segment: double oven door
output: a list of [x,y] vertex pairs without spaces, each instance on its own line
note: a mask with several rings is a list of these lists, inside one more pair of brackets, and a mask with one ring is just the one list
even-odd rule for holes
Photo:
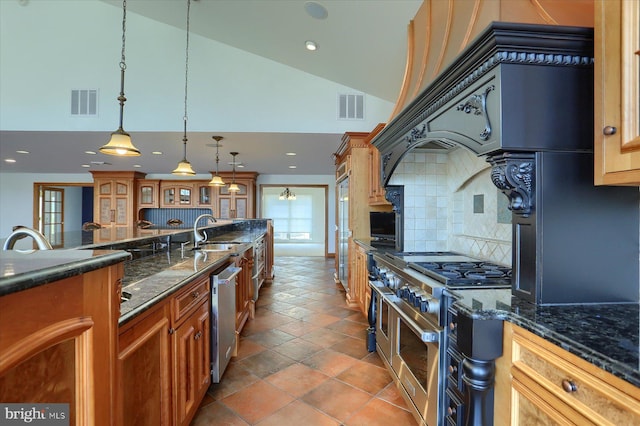
[[410,307],[388,289],[377,287],[374,291],[376,299],[376,344],[377,350],[394,374],[401,385],[401,390],[410,401],[417,413],[427,425],[437,425],[442,413],[438,408],[444,395],[440,395],[442,386],[440,343],[443,335],[443,329],[412,311]]

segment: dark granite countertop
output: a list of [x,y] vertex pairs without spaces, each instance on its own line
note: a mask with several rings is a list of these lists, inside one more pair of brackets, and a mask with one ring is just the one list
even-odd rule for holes
[[192,250],[191,244],[183,248],[175,248],[138,259],[130,260],[125,263],[125,277],[123,281],[123,291],[130,294],[131,298],[121,304],[119,324],[122,325],[177,291],[185,285],[191,282],[200,275],[209,274],[228,264],[231,257],[243,252],[252,245],[250,241],[242,244],[235,244],[231,250],[225,251],[208,252],[197,250]]
[[171,244],[149,256],[132,259],[129,252],[121,250],[167,235],[177,238],[178,242],[188,242],[192,232],[187,230],[155,230],[149,233],[144,232],[136,236],[112,241],[59,250],[36,250],[25,252],[16,250],[0,251],[0,296],[34,287],[87,272],[124,261],[123,291],[131,294],[131,298],[121,304],[121,316],[118,323],[124,324],[156,303],[174,293],[200,275],[209,274],[229,262],[229,258],[245,250],[266,232],[266,219],[255,220],[229,221],[207,227],[210,241],[231,241],[236,242],[229,251],[205,251],[191,250],[192,244]]
[[529,331],[635,386],[640,388],[640,305],[636,303],[624,304],[600,304],[537,306],[512,296],[510,288],[503,290],[468,290],[453,292],[459,298],[454,307],[466,312],[470,317],[491,319],[496,318],[504,319]]
[[24,290],[85,273],[121,262],[129,258],[129,253],[122,251],[100,250],[35,250],[26,252],[9,250],[0,252],[0,296]]

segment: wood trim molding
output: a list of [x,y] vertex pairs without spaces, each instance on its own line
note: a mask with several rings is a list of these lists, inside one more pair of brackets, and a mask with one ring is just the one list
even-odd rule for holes
[[471,16],[467,27],[467,31],[462,41],[458,52],[462,52],[468,44],[471,39],[476,23],[477,23],[480,9],[481,8],[482,0],[475,0],[475,2]]
[[408,25],[407,32],[407,57],[404,75],[399,95],[394,108],[388,121],[389,121],[398,114],[399,114],[406,102],[410,85],[412,80],[412,75],[413,59],[415,55],[415,37],[414,33],[415,29],[415,25],[413,20],[411,20]]
[[438,76],[442,69],[444,58],[447,51],[447,47],[449,43],[450,34],[451,32],[452,22],[454,18],[453,9],[454,9],[453,0],[449,0],[448,4],[447,17],[446,22],[445,31],[443,35],[441,45],[440,54],[433,69],[432,79]]

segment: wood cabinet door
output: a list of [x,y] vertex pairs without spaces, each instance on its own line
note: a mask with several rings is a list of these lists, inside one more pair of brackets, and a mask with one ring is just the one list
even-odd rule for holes
[[174,370],[174,381],[173,385],[175,396],[175,425],[188,425],[196,411],[209,382],[209,302],[208,298],[194,313],[177,328],[172,338],[173,342]]
[[150,180],[140,180],[135,183],[138,189],[138,210],[145,208],[159,208],[159,182]]
[[140,319],[134,319],[132,324],[125,325],[120,332],[119,339],[120,352],[119,357],[119,371],[118,404],[121,408],[117,424],[126,425],[170,425],[172,421],[170,342],[169,327],[169,316],[165,305]]
[[116,390],[117,326],[120,280],[123,273],[122,264],[105,268],[0,297],[0,317],[5,319],[0,325],[0,400],[4,403],[54,403],[69,404],[68,419],[70,425],[112,425],[117,409],[114,398]]
[[640,2],[619,0],[597,0],[595,4],[594,53],[595,58],[594,75],[595,86],[594,95],[594,135],[595,183],[615,185],[640,185]]
[[248,249],[237,261],[236,266],[241,267],[242,271],[237,275],[236,284],[236,334],[239,335],[247,320],[254,316],[253,283],[251,274],[254,262],[252,249]]
[[177,183],[168,181],[170,182],[162,182],[160,185],[160,207],[170,208],[177,207],[190,207],[194,205],[193,196],[193,185],[190,183]]
[[127,226],[132,224],[131,215],[132,215],[131,188],[131,182],[114,180],[112,181],[100,181],[97,185],[97,195],[95,195],[97,202],[97,215],[98,219],[97,222],[104,226],[112,225],[121,226]]

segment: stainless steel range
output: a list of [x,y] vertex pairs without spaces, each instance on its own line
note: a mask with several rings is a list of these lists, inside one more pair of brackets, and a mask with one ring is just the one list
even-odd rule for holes
[[445,424],[445,417],[456,419],[455,413],[446,410],[450,406],[445,393],[448,367],[447,348],[451,331],[448,325],[447,314],[453,299],[445,289],[452,288],[459,290],[482,287],[491,288],[510,288],[510,268],[485,262],[452,252],[390,253],[374,252],[370,263],[369,284],[372,290],[371,305],[369,311],[370,335],[369,350],[378,352],[400,386],[401,393],[409,403],[417,420],[424,425]]

